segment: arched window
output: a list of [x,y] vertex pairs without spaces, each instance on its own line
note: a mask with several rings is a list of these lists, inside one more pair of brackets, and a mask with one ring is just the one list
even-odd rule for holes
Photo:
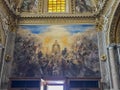
[[64,12],[62,13],[66,12],[66,0],[48,0],[48,12],[50,13],[54,12],[52,13],[56,12],[54,13],[58,13],[61,12],[59,13]]

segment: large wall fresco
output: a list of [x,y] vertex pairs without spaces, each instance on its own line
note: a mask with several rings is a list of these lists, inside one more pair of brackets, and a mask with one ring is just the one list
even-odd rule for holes
[[94,25],[24,25],[20,26],[18,31],[17,34],[15,44],[14,58],[12,74],[13,77],[100,77],[99,58],[98,51],[97,38],[97,34]]

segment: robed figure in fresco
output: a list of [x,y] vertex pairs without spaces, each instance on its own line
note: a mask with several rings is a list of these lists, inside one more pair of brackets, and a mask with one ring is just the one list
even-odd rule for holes
[[57,41],[56,39],[54,43],[52,46],[52,53],[56,55],[60,53],[60,46],[58,42]]

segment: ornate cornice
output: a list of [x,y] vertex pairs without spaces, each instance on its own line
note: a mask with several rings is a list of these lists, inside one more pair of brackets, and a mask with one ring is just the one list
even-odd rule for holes
[[95,17],[87,18],[83,18],[85,19],[78,17],[51,17],[53,18],[49,17],[40,17],[36,18],[20,18],[19,23],[20,25],[25,24],[29,25],[32,24],[36,25],[37,24],[74,24],[87,23],[85,24],[89,23],[87,24],[91,23],[95,24]]
[[54,17],[75,17],[88,18],[95,17],[95,14],[90,13],[86,13],[81,15],[82,14],[76,14],[64,13],[61,14],[61,13],[56,14],[58,13],[53,13],[41,14],[37,13],[39,14],[28,13],[30,14],[26,13],[23,13],[19,16],[22,18],[36,18],[41,17],[39,18],[44,17],[49,17],[47,18]]

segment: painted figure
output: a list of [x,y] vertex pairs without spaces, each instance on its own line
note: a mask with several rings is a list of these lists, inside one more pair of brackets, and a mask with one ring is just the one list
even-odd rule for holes
[[76,0],[76,11],[79,12],[83,13],[84,12],[92,12],[92,7],[86,3],[86,0]]
[[38,0],[24,0],[21,8],[22,11],[31,11],[35,10],[37,6]]
[[55,54],[55,55],[60,53],[60,46],[57,41],[56,39],[52,47],[52,53]]

